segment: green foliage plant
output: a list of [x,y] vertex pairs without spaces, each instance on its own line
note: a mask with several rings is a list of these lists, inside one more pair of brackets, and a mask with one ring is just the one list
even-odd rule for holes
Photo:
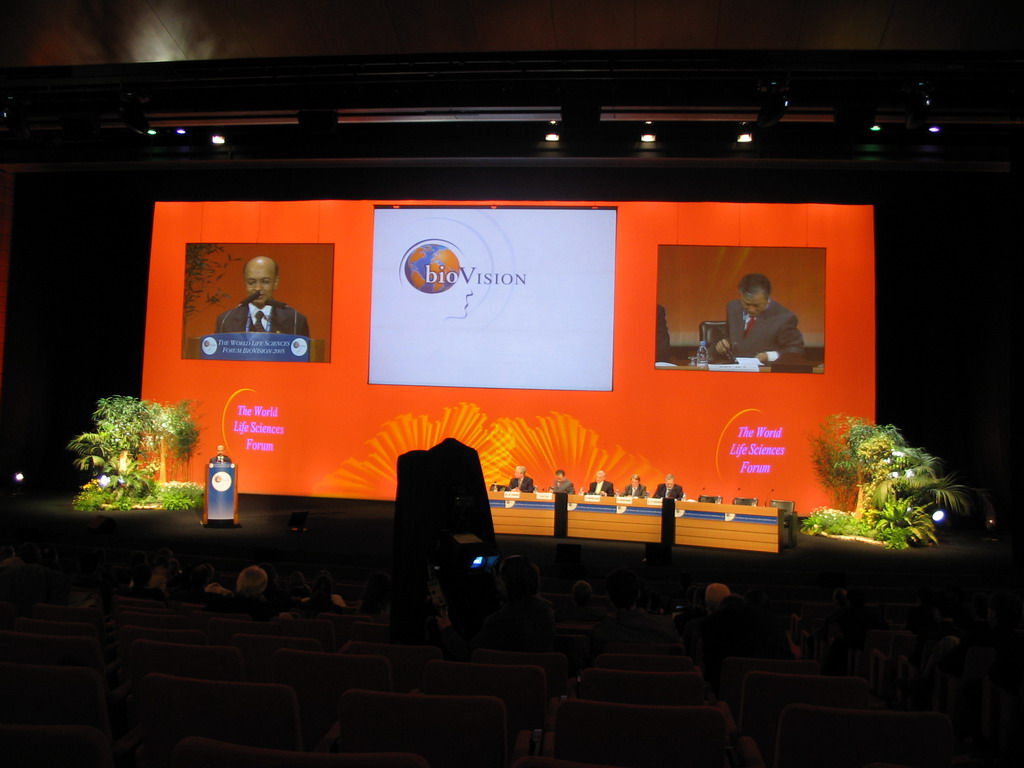
[[834,536],[855,536],[867,538],[871,538],[871,527],[866,521],[841,510],[825,508],[818,508],[809,516],[803,519],[801,531],[810,535],[828,534]]
[[203,504],[204,490],[200,484],[188,482],[169,482],[159,486],[156,493],[156,499],[159,506],[167,510],[188,510],[201,508]]

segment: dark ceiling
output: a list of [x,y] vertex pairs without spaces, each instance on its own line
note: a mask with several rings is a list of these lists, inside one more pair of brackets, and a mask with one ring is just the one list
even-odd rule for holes
[[[1024,4],[1016,0],[598,0],[276,0],[110,0],[34,2],[7,0],[0,32],[0,89],[7,131],[0,130],[0,167],[21,170],[193,161],[247,163],[386,161],[440,162],[447,158],[533,162],[799,162],[824,166],[950,163],[975,170],[1006,170],[1020,128]],[[790,105],[774,127],[767,111],[773,97]],[[754,124],[752,144],[736,144],[740,123]],[[225,135],[225,145],[210,144],[211,133]],[[559,142],[544,141],[548,130],[558,131]],[[654,142],[640,142],[643,132],[654,134]]]

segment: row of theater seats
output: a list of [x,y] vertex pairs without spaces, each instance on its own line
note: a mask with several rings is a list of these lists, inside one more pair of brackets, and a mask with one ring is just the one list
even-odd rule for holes
[[[847,651],[845,673],[866,680],[870,693],[887,706],[899,710],[916,708],[945,714],[951,719],[956,738],[982,744],[994,755],[1021,754],[1018,735],[1020,719],[1024,714],[1024,683],[1016,695],[993,685],[987,676],[995,658],[995,649],[990,647],[973,647],[966,651],[962,673],[952,674],[936,668],[924,694],[915,701],[909,693],[937,643],[931,639],[923,644],[917,662],[913,661],[918,640],[915,634],[902,628],[902,621],[889,620],[890,629],[867,630],[862,648]],[[829,653],[829,641],[819,637],[817,631],[835,607],[833,603],[806,603],[792,618],[792,632],[802,657],[821,665]],[[899,616],[899,605],[886,613],[887,618]]]
[[[605,765],[721,767],[729,755],[740,764],[786,768],[808,764],[858,767],[875,759],[925,766],[948,765],[951,748],[950,721],[940,714],[872,711],[863,678],[822,678],[809,663],[726,659],[718,701],[708,694],[699,671],[679,647],[629,646],[630,653],[604,654],[571,685],[568,660],[561,654],[524,654],[478,650],[470,663],[443,662],[439,648],[349,641],[336,650],[337,643],[279,634],[268,624],[244,621],[230,627],[215,622],[232,620],[212,617],[203,630],[135,626],[131,622],[147,611],[130,610],[122,603],[110,618],[117,631],[116,650],[109,644],[105,653],[118,673],[105,685],[108,665],[99,639],[14,630],[0,632],[3,679],[23,696],[5,696],[0,721],[29,731],[9,737],[39,757],[44,751],[31,731],[50,724],[81,724],[98,732],[106,749],[100,764],[135,759],[140,767],[196,764],[212,755],[227,762],[233,749],[249,765],[345,765],[350,758],[325,752],[333,748],[345,753],[398,752],[418,754],[434,767],[459,766],[556,765],[542,758]],[[85,639],[94,645],[93,663],[75,667],[74,663]],[[229,633],[225,643],[207,644],[211,631]],[[162,638],[133,637],[134,630],[160,631]],[[187,738],[193,736],[238,743],[242,748]],[[522,763],[531,746],[544,754]]]

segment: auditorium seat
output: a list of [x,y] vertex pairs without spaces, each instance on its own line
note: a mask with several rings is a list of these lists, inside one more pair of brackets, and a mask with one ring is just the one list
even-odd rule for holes
[[246,621],[252,623],[253,621],[252,617],[246,614],[224,613],[201,610],[189,611],[186,615],[192,628],[207,632],[209,623],[212,619],[224,619],[234,621]]
[[227,646],[193,645],[145,639],[133,641],[127,660],[128,676],[131,682],[132,694],[129,698],[130,723],[135,724],[139,721],[139,708],[142,687],[141,683],[145,676],[152,673],[162,673],[197,679],[240,682],[244,680],[244,667],[241,652],[238,648]]
[[110,740],[94,727],[83,725],[24,725],[0,724],[0,743],[5,764],[19,768],[49,768],[56,765],[62,768],[115,768]]
[[353,625],[358,622],[372,623],[374,618],[373,616],[362,614],[341,614],[330,612],[324,612],[317,615],[317,620],[325,620],[331,623],[334,629],[335,639],[335,649],[339,649],[352,638],[351,634]]
[[341,752],[366,752],[399,751],[422,755],[433,768],[506,768],[505,708],[500,698],[489,696],[446,696],[350,690],[341,695],[338,711],[340,732],[338,747]]
[[252,634],[262,634],[281,635],[281,627],[279,622],[252,621],[248,616],[244,618],[211,618],[207,625],[206,634],[211,645],[227,645],[232,635],[239,633]]
[[227,644],[241,650],[246,681],[268,683],[273,679],[272,659],[275,652],[280,649],[288,649],[318,652],[323,652],[324,648],[318,640],[305,637],[287,637],[275,635],[237,633],[232,635]]
[[737,713],[739,732],[754,741],[769,768],[774,754],[775,740],[781,714],[788,705],[797,703],[865,710],[872,703],[867,682],[861,677],[843,677],[752,671],[745,675],[740,707]]
[[207,645],[207,638],[203,632],[193,629],[162,629],[127,625],[120,628],[118,635],[118,657],[123,667],[127,668],[127,661],[133,643],[138,640],[145,639],[189,645]]
[[[90,726],[100,731],[109,746],[112,736],[111,723],[107,705],[106,688],[102,677],[92,668],[77,666],[46,665],[3,661],[0,665],[0,676],[4,691],[0,698],[0,723],[27,725],[77,725]],[[0,746],[0,755],[6,760],[6,748]]]
[[600,668],[640,671],[689,672],[695,669],[693,659],[687,656],[680,656],[649,654],[619,653],[602,653],[594,661],[594,666]]
[[14,620],[16,617],[16,612],[14,603],[7,601],[0,601],[0,630],[12,630]]
[[776,740],[774,768],[807,768],[811,766],[827,766],[831,768],[859,768],[871,762],[884,762],[911,765],[917,768],[948,768],[952,758],[953,737],[951,723],[945,715],[937,712],[900,712],[827,707],[805,704],[791,704],[784,710],[780,719]]
[[39,634],[90,637],[100,641],[96,629],[92,624],[72,621],[56,621],[24,617],[17,617],[14,622],[14,631]]
[[119,613],[119,627],[132,626],[177,630],[193,628],[186,616],[171,612],[143,612],[125,609]]
[[583,671],[578,688],[578,695],[581,699],[619,703],[671,706],[697,706],[704,704],[704,678],[695,671],[683,672],[668,672],[621,670],[592,667]]
[[138,768],[170,768],[172,750],[180,740],[188,736],[205,736],[243,745],[301,751],[302,744],[297,701],[294,691],[286,685],[200,680],[157,673],[151,673],[142,679],[140,708],[142,731],[142,744],[136,755]]
[[439,695],[485,695],[499,697],[505,705],[506,725],[509,752],[512,753],[520,734],[525,733],[525,738],[517,752],[524,755],[528,752],[530,735],[536,729],[544,729],[547,709],[546,676],[542,668],[532,665],[506,665],[435,660],[427,663],[424,670],[423,693]]
[[727,703],[734,716],[739,716],[743,686],[746,675],[753,671],[760,671],[812,675],[820,673],[817,662],[806,660],[765,659],[733,656],[723,659],[720,675],[718,695],[718,701]]
[[51,665],[82,666],[93,669],[109,686],[113,681],[113,669],[106,664],[99,642],[95,638],[89,637],[49,635],[9,631],[0,631],[0,659],[20,663]]
[[726,759],[726,726],[722,713],[713,707],[699,706],[649,706],[570,699],[562,703],[556,713],[554,731],[545,737],[545,755],[565,760],[642,768],[653,768],[671,765],[681,768],[722,768]]
[[33,606],[31,616],[32,618],[52,621],[73,622],[88,624],[96,628],[96,636],[102,645],[107,645],[108,635],[108,628],[102,612],[99,608],[93,607],[57,605],[42,603],[38,603]]
[[307,751],[314,750],[336,721],[338,700],[343,691],[356,688],[391,692],[392,688],[391,662],[382,656],[346,654],[299,650],[284,648],[276,651],[271,660],[272,682],[290,686],[296,692],[303,732],[303,742]]
[[568,660],[564,654],[556,652],[526,652],[506,651],[478,648],[473,651],[471,658],[472,662],[507,665],[511,664],[540,666],[545,672],[547,684],[547,699],[557,699],[567,695],[569,678],[568,671]]
[[350,640],[377,643],[386,643],[390,642],[390,625],[373,622],[362,621],[353,623],[350,629]]
[[301,752],[238,745],[202,737],[188,737],[179,742],[172,755],[172,768],[430,768],[429,764],[423,757],[409,753],[390,752],[384,753],[356,753],[336,754]]
[[429,661],[442,658],[442,650],[435,646],[408,646],[366,642],[353,640],[346,644],[340,651],[347,654],[384,656],[390,661],[394,691],[403,693],[422,688],[423,672],[425,666]]
[[332,652],[337,649],[333,624],[323,619],[283,618],[285,619],[274,619],[273,622],[280,623],[282,636],[291,637],[304,637],[316,639],[321,643],[324,651]]
[[654,654],[684,656],[684,648],[681,643],[637,643],[609,642],[604,645],[603,653]]

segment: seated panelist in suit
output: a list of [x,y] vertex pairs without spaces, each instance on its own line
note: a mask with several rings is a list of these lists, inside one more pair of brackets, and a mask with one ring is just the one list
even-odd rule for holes
[[771,298],[771,283],[764,274],[752,273],[743,276],[738,286],[739,298],[727,303],[726,338],[719,340],[715,346],[715,351],[721,356],[755,357],[762,363],[772,363],[785,354],[803,355],[804,340],[795,314]]
[[260,332],[280,333],[306,336],[310,336],[307,318],[292,307],[273,298],[279,283],[279,269],[277,263],[268,257],[260,256],[247,261],[243,271],[244,281],[247,298],[237,306],[223,313],[217,318],[215,333]]
[[564,470],[558,469],[555,473],[555,477],[554,482],[550,489],[551,492],[573,494],[575,493],[574,485],[572,481],[566,478]]
[[649,495],[646,488],[640,481],[640,476],[634,473],[631,477],[630,482],[622,491],[620,495],[625,496],[630,496],[634,498],[645,498]]
[[518,490],[525,493],[532,493],[535,489],[533,479],[527,476],[525,466],[516,466],[514,475],[510,480],[507,487],[508,490]]
[[667,474],[665,477],[665,482],[658,485],[655,492],[654,498],[683,499],[684,490],[682,486],[675,483],[674,474]]
[[606,474],[604,470],[599,470],[595,476],[595,481],[590,483],[587,493],[591,495],[597,494],[604,496],[615,496],[614,488],[612,483],[605,480]]

